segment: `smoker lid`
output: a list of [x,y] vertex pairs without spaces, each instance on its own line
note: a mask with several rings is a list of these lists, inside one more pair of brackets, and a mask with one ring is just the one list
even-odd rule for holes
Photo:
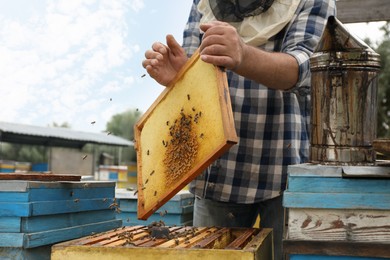
[[329,16],[326,27],[318,44],[314,52],[368,52],[375,53],[366,43],[354,35],[350,33],[342,23],[334,16]]
[[321,66],[334,61],[342,66],[363,66],[380,68],[380,56],[363,41],[350,33],[340,21],[335,16],[329,16],[325,30],[313,54],[310,59],[311,61],[311,67]]

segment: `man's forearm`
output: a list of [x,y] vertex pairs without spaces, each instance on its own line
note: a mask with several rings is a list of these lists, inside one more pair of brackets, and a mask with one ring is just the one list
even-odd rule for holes
[[232,71],[240,75],[253,80],[272,89],[285,90],[292,88],[298,80],[298,72],[299,68],[296,59],[292,56],[285,53],[267,52],[251,46],[246,45],[243,58],[241,64],[235,69]]

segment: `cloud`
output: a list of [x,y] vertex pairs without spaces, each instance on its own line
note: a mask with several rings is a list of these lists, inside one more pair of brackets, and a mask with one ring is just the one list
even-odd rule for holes
[[[1,95],[0,110],[0,120],[15,121],[20,119],[45,125],[54,121],[61,123],[67,121],[73,125],[85,121],[77,119],[82,113],[99,114],[99,106],[107,98],[106,93],[118,93],[134,80],[128,74],[128,65],[134,54],[140,50],[138,45],[133,46],[129,44],[129,29],[126,20],[132,12],[138,12],[145,6],[142,0],[129,1],[125,0],[100,1],[96,0],[82,1],[54,0],[45,2],[46,4],[39,7],[30,6],[34,11],[23,13],[23,19],[19,19],[20,15],[0,15],[0,20],[2,24],[0,28],[0,90]],[[110,110],[105,109],[104,118],[109,117]],[[21,8],[10,8],[15,11]]]

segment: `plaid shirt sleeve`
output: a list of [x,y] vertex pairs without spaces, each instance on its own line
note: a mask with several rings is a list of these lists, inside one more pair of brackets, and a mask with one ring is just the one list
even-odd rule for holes
[[303,0],[297,10],[292,22],[287,29],[287,32],[284,39],[281,51],[289,54],[295,57],[299,65],[299,79],[296,86],[293,90],[302,86],[310,86],[310,68],[309,59],[313,52],[322,35],[327,19],[330,15],[335,15],[335,1],[313,0]]

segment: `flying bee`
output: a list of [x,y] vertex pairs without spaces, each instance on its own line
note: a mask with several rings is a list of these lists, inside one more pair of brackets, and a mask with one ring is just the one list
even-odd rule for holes
[[86,159],[88,155],[84,155],[82,159],[85,160]]
[[150,174],[151,177],[153,175],[155,171],[153,170]]
[[91,124],[95,124],[96,122],[97,121],[92,121]]
[[149,155],[150,154],[148,149],[147,151],[147,155]]
[[142,78],[146,76],[146,74],[144,74],[140,77]]
[[79,202],[79,199],[74,199],[74,202],[77,203]]

